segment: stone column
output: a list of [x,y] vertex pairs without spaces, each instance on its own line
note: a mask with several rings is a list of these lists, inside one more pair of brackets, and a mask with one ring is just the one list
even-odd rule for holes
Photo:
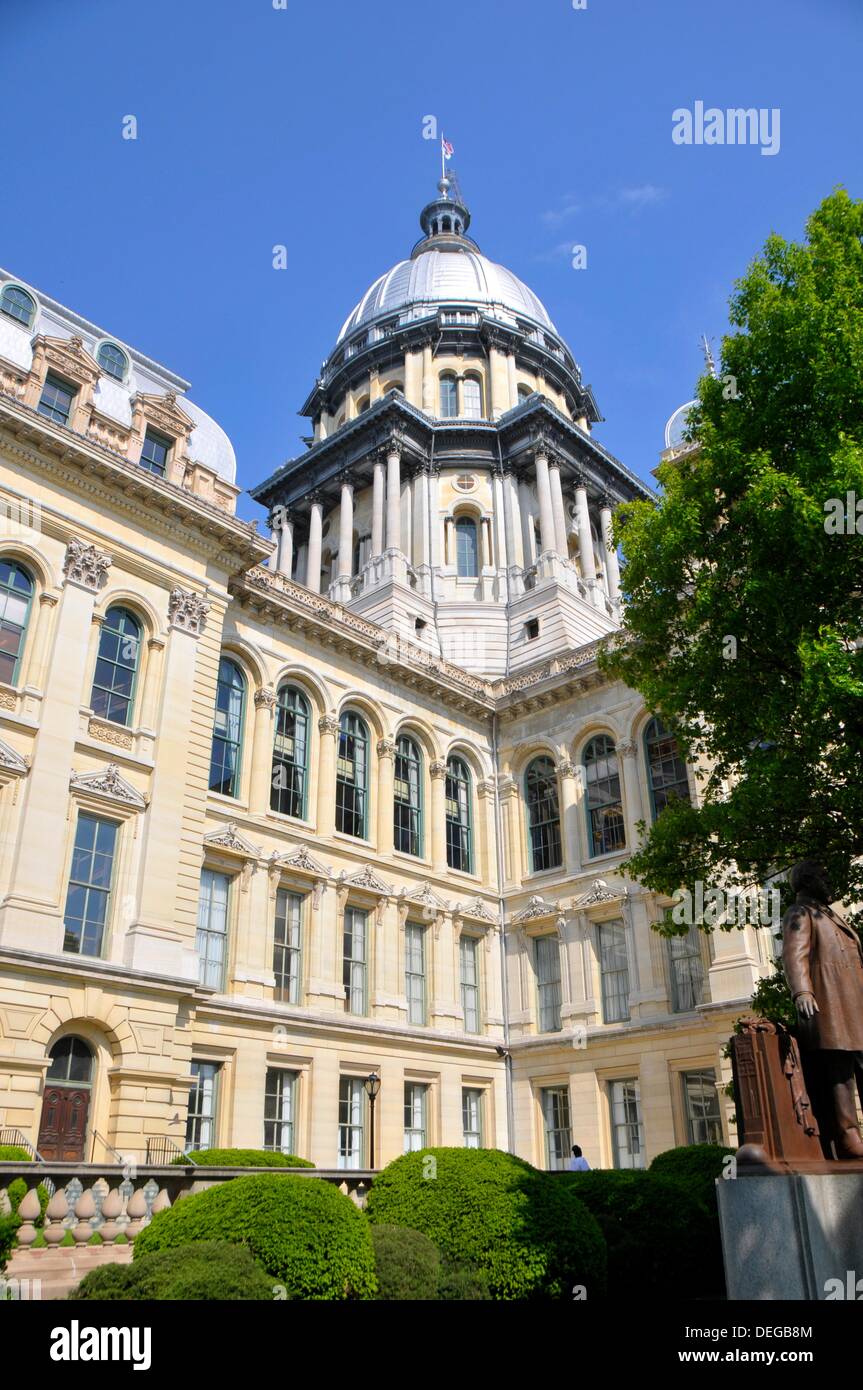
[[353,485],[349,477],[342,477],[341,485],[339,521],[339,546],[337,579],[332,587],[331,596],[336,602],[347,603],[351,597],[351,581],[353,565]]
[[336,750],[339,733],[339,721],[334,715],[322,715],[318,722],[320,736],[317,799],[317,834],[321,837],[331,837],[334,831],[335,821],[335,786]]
[[373,476],[373,500],[371,546],[371,558],[376,561],[383,554],[384,543],[385,477],[385,462],[383,458],[377,458],[374,463]]
[[395,741],[390,738],[381,738],[377,744],[378,766],[377,801],[377,855],[391,855],[394,847],[394,773]]
[[278,572],[290,578],[292,574],[293,564],[293,520],[285,513],[282,517],[278,533],[278,545],[276,567]]
[[148,657],[146,667],[143,692],[140,709],[139,724],[144,729],[156,731],[156,709],[160,677],[163,659],[162,654],[166,645],[163,639],[154,637],[147,641]]
[[322,527],[322,502],[318,494],[311,494],[310,526],[306,562],[306,587],[316,593],[320,593],[321,571]]
[[422,409],[427,413],[435,415],[437,410],[436,391],[436,384],[433,371],[432,348],[432,342],[430,338],[423,342],[422,353]]
[[610,500],[604,497],[602,504],[600,515],[602,538],[607,554],[606,563],[609,597],[614,601],[619,598],[620,588],[620,577],[618,557],[613,541],[612,526],[612,510]]
[[431,791],[431,854],[434,872],[444,874],[448,872],[446,849],[445,813],[445,794],[446,762],[435,760],[430,763]]
[[40,725],[30,768],[22,789],[21,822],[25,828],[14,853],[7,890],[0,914],[0,944],[54,955],[61,950],[65,885],[62,879],[68,823],[65,811],[69,804],[69,785],[78,733],[85,667],[95,597],[105,581],[112,558],[92,546],[75,539],[69,543],[63,564],[65,579],[58,614],[54,647],[62,659],[54,661],[41,710]]
[[550,462],[550,481],[554,519],[554,527],[556,547],[558,553],[562,559],[568,559],[568,549],[566,529],[566,518],[562,488],[560,465],[559,460],[552,458]]
[[429,567],[430,563],[429,544],[429,474],[424,466],[416,472],[413,482],[414,493],[412,510],[413,526],[413,564],[418,573],[420,591],[427,596],[429,592]]
[[47,659],[49,640],[53,626],[53,613],[59,602],[58,594],[45,591],[39,597],[38,619],[35,625],[35,636],[32,654],[27,674],[27,684],[44,691],[48,674],[48,666]]
[[394,443],[390,443],[386,451],[387,474],[386,523],[386,550],[401,551],[401,513],[400,448]]
[[536,502],[526,481],[522,480],[517,485],[523,549],[523,563],[525,568],[532,566],[538,557],[535,553],[536,546],[534,542],[535,530],[534,526]]
[[274,734],[274,718],[277,696],[273,688],[265,687],[256,691],[254,697],[255,710],[250,789],[250,810],[253,814],[264,815],[270,809],[271,795]]
[[441,529],[440,524],[440,478],[439,469],[433,466],[429,470],[428,481],[430,533],[430,563],[433,570],[439,568],[441,563],[440,546]]
[[579,848],[578,824],[580,804],[578,793],[578,780],[579,770],[570,760],[563,760],[559,767],[561,799],[560,810],[563,834],[564,864],[567,872],[573,874],[579,872],[581,866]]
[[626,831],[627,848],[634,851],[638,846],[640,840],[635,826],[644,816],[642,797],[638,769],[637,746],[634,741],[625,739],[618,742],[616,748],[621,779]]
[[547,451],[539,448],[535,456],[536,479],[540,514],[541,548],[543,554],[556,551],[556,536]]
[[588,588],[591,600],[594,604],[599,605],[603,599],[597,585],[595,560],[593,548],[586,487],[582,481],[578,483],[575,494],[578,520],[579,550],[582,577]]

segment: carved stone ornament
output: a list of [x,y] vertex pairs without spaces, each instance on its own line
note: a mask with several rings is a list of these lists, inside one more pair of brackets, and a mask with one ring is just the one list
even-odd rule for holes
[[558,916],[560,910],[557,902],[548,902],[540,895],[535,895],[530,898],[528,905],[518,913],[513,916],[511,920],[513,924],[522,924],[537,920],[548,919]]
[[134,788],[120,773],[116,764],[110,763],[105,770],[86,774],[73,773],[70,779],[70,790],[104,798],[138,810],[145,810],[146,802],[145,797]]
[[244,837],[239,831],[236,823],[232,822],[204,836],[204,842],[205,846],[227,851],[234,854],[240,855],[248,859],[259,859],[262,852],[260,847],[255,845]]
[[481,921],[496,926],[497,918],[479,898],[476,897],[466,904],[456,904],[453,909],[453,917],[467,918],[473,921]]
[[275,867],[292,869],[321,878],[331,877],[332,871],[331,866],[325,866],[312,856],[305,846],[301,846],[280,856],[274,853],[271,857],[271,864]]
[[357,888],[381,896],[390,896],[393,892],[393,886],[380,878],[370,864],[366,864],[361,869],[350,874],[343,870],[339,875],[338,882],[340,886]]
[[628,758],[636,756],[637,752],[637,744],[632,740],[625,739],[618,742],[616,751],[621,756]]
[[604,879],[598,878],[593,881],[591,889],[585,894],[575,899],[573,903],[573,908],[580,909],[599,903],[617,901],[628,896],[628,890],[625,886],[619,889],[611,889]]
[[318,725],[321,734],[329,734],[336,737],[339,733],[339,721],[337,717],[333,715],[326,714],[319,717]]
[[437,760],[433,760],[429,767],[430,775],[433,780],[444,780],[447,774],[447,764],[443,761]]
[[29,765],[27,759],[17,752],[4,741],[0,739],[0,771],[7,774],[24,775],[28,771]]
[[106,578],[108,570],[112,563],[112,558],[95,547],[79,540],[73,539],[68,544],[63,563],[63,571],[67,580],[95,592],[99,590]]
[[196,637],[203,632],[207,615],[211,606],[202,596],[178,587],[171,590],[169,598],[169,622],[171,627],[187,632]]
[[399,896],[402,903],[415,903],[420,905],[430,913],[436,915],[449,910],[449,903],[437,895],[427,881],[410,889],[402,889]]
[[396,745],[394,740],[390,738],[381,738],[377,744],[377,754],[379,758],[385,758],[395,759]]
[[254,700],[255,708],[264,708],[271,710],[277,705],[277,693],[270,687],[263,687],[255,691]]

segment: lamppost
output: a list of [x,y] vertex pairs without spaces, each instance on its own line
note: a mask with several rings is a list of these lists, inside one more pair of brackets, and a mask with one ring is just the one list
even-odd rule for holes
[[374,1168],[375,1164],[375,1104],[381,1085],[381,1077],[373,1071],[364,1081],[364,1087],[369,1100],[370,1114],[370,1168]]

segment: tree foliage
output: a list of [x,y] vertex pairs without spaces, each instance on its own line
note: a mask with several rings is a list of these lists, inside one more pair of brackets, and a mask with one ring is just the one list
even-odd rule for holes
[[[669,894],[696,880],[730,885],[757,882],[807,856],[823,861],[837,897],[863,897],[863,780],[858,772],[863,739],[863,286],[863,206],[838,189],[811,215],[801,244],[772,235],[734,290],[718,376],[704,375],[688,424],[693,448],[663,462],[657,471],[662,490],[658,502],[636,501],[620,509],[615,528],[624,553],[626,608],[622,637],[601,658],[605,669],[633,686],[678,735],[684,751],[705,765],[697,808],[678,802],[664,811],[628,864],[630,872],[648,886]],[[836,530],[837,501],[850,516],[851,529]]]

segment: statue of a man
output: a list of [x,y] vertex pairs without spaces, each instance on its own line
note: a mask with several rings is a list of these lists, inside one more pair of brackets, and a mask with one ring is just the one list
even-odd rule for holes
[[803,861],[792,868],[789,880],[797,898],[782,920],[784,970],[797,1008],[802,1049],[819,1051],[835,1115],[837,1158],[863,1159],[863,1143],[858,1122],[856,1099],[856,1072],[863,1049],[863,947],[856,931],[830,906],[832,896],[823,868],[812,861]]

